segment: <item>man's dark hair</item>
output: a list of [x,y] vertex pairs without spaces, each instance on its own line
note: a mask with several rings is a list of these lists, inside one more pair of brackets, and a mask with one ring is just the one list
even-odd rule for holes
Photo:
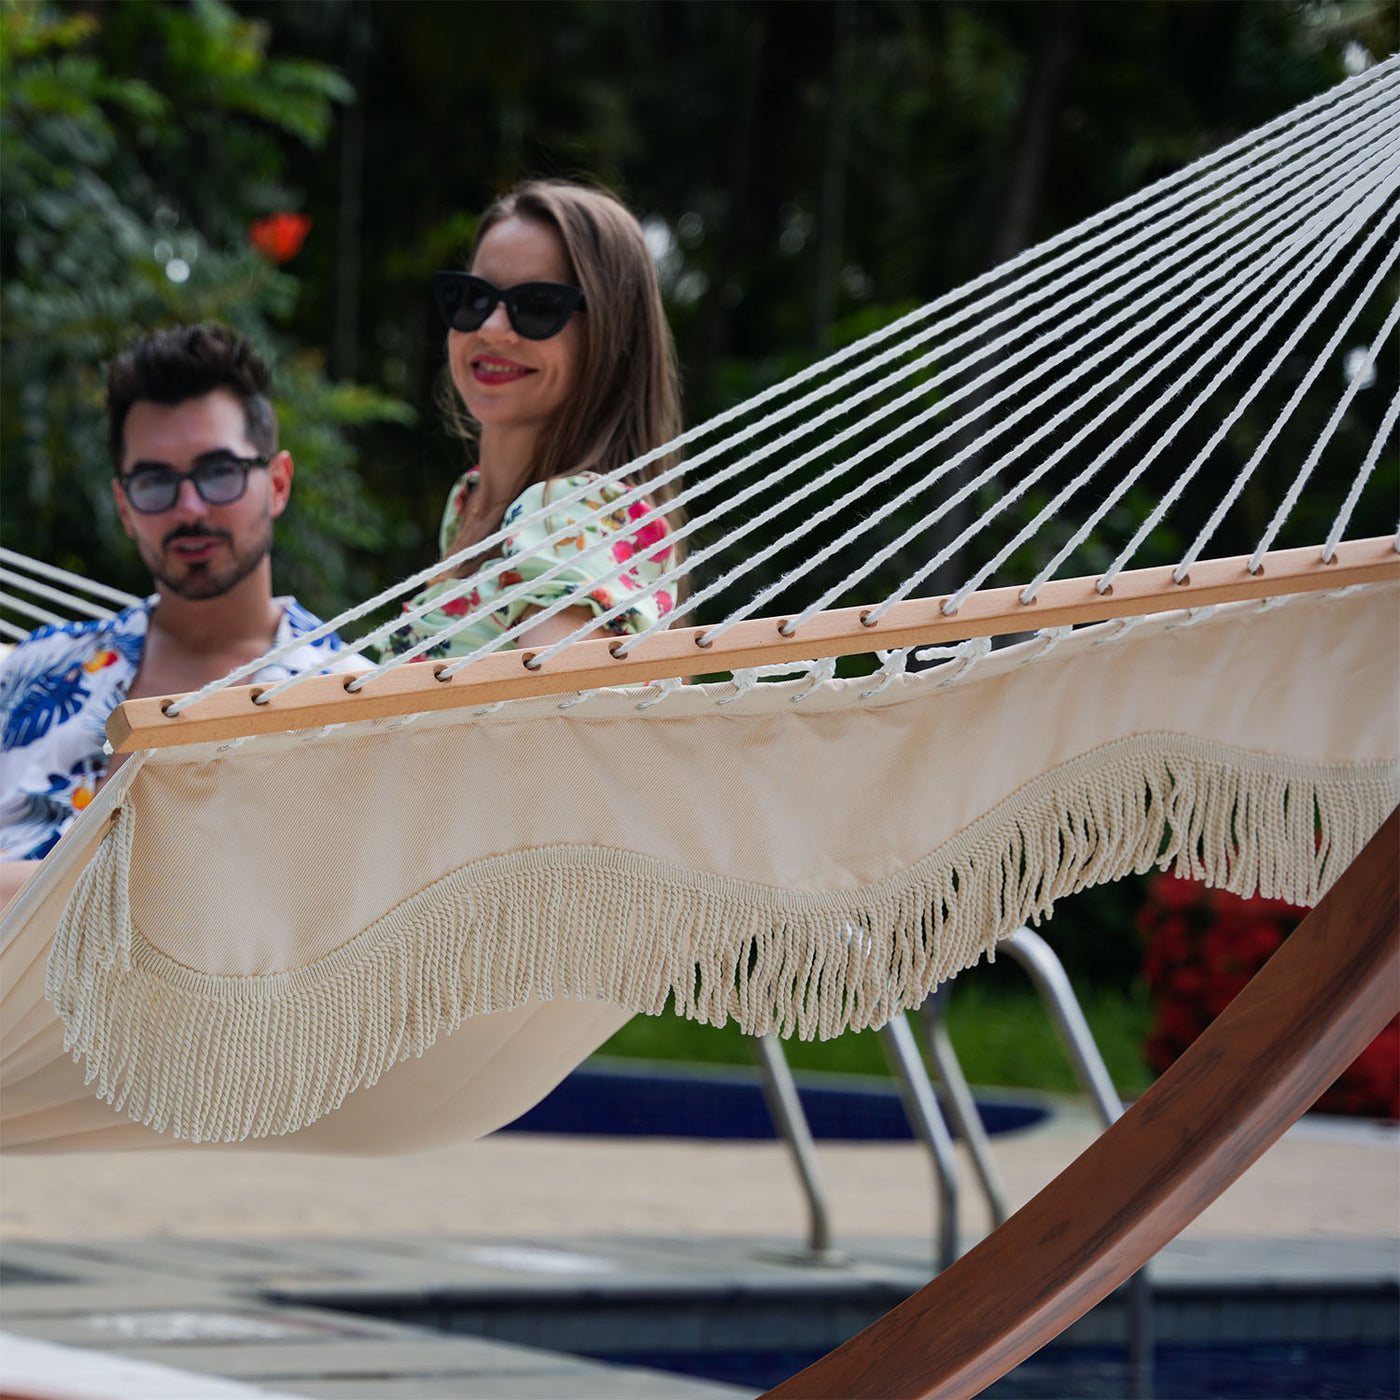
[[260,453],[271,456],[277,449],[277,423],[269,397],[272,373],[247,338],[219,324],[170,327],[150,333],[120,353],[109,365],[107,380],[107,408],[110,449],[115,471],[120,474],[124,448],[124,424],[132,405],[143,400],[171,406],[223,389],[233,395],[243,405],[247,437]]

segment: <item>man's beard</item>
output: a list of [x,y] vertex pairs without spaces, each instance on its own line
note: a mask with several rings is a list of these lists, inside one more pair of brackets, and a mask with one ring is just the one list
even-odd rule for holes
[[226,531],[184,528],[173,531],[162,542],[160,552],[141,550],[143,561],[156,580],[177,596],[190,600],[205,600],[220,597],[230,591],[254,570],[270,552],[272,537],[272,521],[268,519],[259,535],[251,540],[242,551],[233,551],[224,563],[216,565],[209,561],[198,561],[177,566],[183,571],[177,574],[168,564],[165,550],[176,539],[206,538],[224,540],[232,548],[232,536]]

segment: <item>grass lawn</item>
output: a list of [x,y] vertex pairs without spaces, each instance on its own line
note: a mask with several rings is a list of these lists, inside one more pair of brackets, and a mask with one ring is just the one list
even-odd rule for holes
[[[1078,1087],[1050,1020],[1032,991],[987,985],[971,977],[949,987],[946,1015],[950,1034],[969,1083],[979,1086],[1021,1087],[1075,1093]],[[659,1017],[637,1016],[605,1045],[600,1053],[629,1057],[712,1063],[752,1064],[754,1057],[745,1037],[733,1024],[716,1029],[667,1014]],[[1116,1087],[1126,1098],[1138,1095],[1154,1078],[1140,1055],[1151,1017],[1142,987],[1127,995],[1077,988],[1083,1010]],[[796,1069],[875,1074],[888,1072],[879,1037],[869,1032],[849,1033],[827,1042],[787,1041],[788,1062]]]

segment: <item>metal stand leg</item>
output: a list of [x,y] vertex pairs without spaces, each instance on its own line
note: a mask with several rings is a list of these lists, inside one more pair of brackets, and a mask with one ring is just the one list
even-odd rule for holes
[[931,1157],[938,1189],[939,1207],[935,1267],[940,1271],[950,1266],[957,1257],[957,1220],[958,1188],[956,1162],[953,1143],[937,1103],[915,1039],[904,1014],[896,1014],[880,1031],[883,1048],[899,1082],[906,1115]]
[[809,1251],[814,1259],[827,1260],[832,1257],[829,1211],[816,1157],[814,1140],[780,1041],[776,1036],[750,1038],[760,1070],[765,1098],[770,1114],[789,1147],[807,1203],[809,1227],[808,1234]]
[[[1024,927],[999,944],[1026,970],[1051,1016],[1080,1085],[1093,1104],[1104,1127],[1110,1127],[1122,1114],[1123,1108],[1060,960],[1039,935]],[[1134,1400],[1150,1400],[1152,1392],[1153,1349],[1151,1285],[1145,1266],[1124,1285],[1127,1295],[1129,1358]]]

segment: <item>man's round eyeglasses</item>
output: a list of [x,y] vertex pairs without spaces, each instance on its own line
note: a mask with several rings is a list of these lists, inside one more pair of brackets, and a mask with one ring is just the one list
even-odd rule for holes
[[239,500],[246,491],[248,474],[252,469],[268,466],[272,458],[266,455],[242,458],[230,453],[218,453],[203,458],[187,473],[161,463],[137,463],[132,471],[117,478],[130,505],[139,513],[154,514],[170,510],[177,503],[182,483],[190,480],[201,498],[209,505],[227,505]]

